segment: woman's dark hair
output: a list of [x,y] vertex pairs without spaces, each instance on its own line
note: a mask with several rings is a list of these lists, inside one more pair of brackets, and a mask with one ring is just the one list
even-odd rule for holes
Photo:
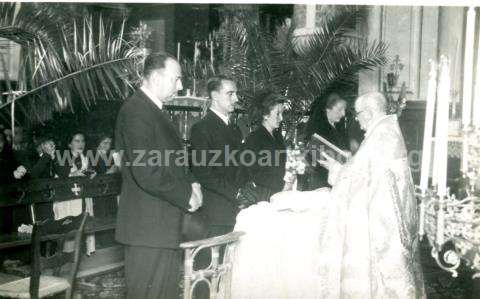
[[329,94],[328,93],[327,99],[325,103],[325,111],[326,109],[330,109],[332,108],[340,102],[346,102],[346,100],[341,97],[338,93],[333,92]]
[[324,93],[322,96],[318,97],[312,105],[310,111],[310,116],[306,126],[305,133],[306,141],[309,141],[313,133],[315,133],[315,129],[318,124],[323,122],[326,118],[326,110],[332,108],[340,102],[347,102],[340,94],[334,91]]
[[97,148],[100,144],[102,142],[106,139],[108,138],[112,140],[113,140],[112,136],[110,134],[106,133],[101,133],[96,139],[95,145]]
[[82,135],[86,140],[86,134],[84,132],[80,131],[75,131],[67,135],[66,144],[67,147],[72,141],[76,135]]
[[278,93],[269,90],[265,90],[260,92],[255,95],[254,100],[251,106],[250,105],[250,110],[249,114],[251,119],[252,124],[257,124],[255,125],[261,124],[265,115],[268,115],[277,104],[282,104],[286,102],[286,98],[282,95]]

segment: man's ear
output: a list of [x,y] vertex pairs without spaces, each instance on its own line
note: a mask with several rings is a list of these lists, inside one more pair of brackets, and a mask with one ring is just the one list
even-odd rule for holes
[[163,70],[155,70],[153,71],[152,72],[150,78],[151,79],[153,83],[158,84],[162,81],[163,74]]
[[214,90],[211,92],[211,96],[212,100],[218,97],[219,93],[218,91]]

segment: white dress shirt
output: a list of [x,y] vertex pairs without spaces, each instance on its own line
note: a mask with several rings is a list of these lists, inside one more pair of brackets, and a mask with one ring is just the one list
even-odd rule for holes
[[140,88],[154,104],[161,110],[162,110],[163,106],[163,102],[156,97],[152,92],[145,87],[143,86],[140,87]]
[[209,109],[216,114],[216,115],[222,119],[227,126],[229,125],[229,120],[228,115],[225,115],[212,108]]

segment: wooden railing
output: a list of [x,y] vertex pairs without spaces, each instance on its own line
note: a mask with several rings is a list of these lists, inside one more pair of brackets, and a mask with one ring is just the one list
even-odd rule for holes
[[0,187],[0,208],[8,206],[31,204],[46,202],[62,201],[80,198],[93,197],[91,198],[119,195],[121,187],[121,178],[120,174],[108,174],[106,175],[98,175],[91,179],[88,177],[75,177],[51,179],[38,179],[26,181],[22,181],[9,185]]
[[[0,187],[0,209],[20,205],[26,205],[30,206],[31,219],[35,220],[33,205],[39,203],[65,201],[73,199],[90,197],[96,200],[102,200],[102,197],[109,197],[119,195],[121,188],[121,178],[120,174],[110,174],[106,175],[98,175],[91,179],[87,177],[73,177],[58,179],[39,179],[22,182]],[[30,244],[30,234],[13,233],[0,235],[0,249],[15,247]],[[85,231],[91,233],[102,231],[111,230],[115,229],[115,218],[96,218],[90,222]]]

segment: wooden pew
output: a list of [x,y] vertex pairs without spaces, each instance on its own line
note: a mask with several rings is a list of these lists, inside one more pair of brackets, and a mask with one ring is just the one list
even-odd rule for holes
[[[0,187],[0,208],[9,207],[17,205],[32,205],[36,203],[62,201],[80,198],[92,197],[95,200],[102,200],[102,197],[119,195],[121,188],[121,178],[120,174],[111,174],[107,175],[99,175],[91,179],[87,177],[74,177],[63,179],[41,179],[24,182],[19,182],[8,186]],[[119,245],[99,249],[91,256],[83,255],[79,268],[78,279],[81,279],[117,270],[123,267],[123,247]],[[0,235],[0,255],[2,250],[16,248],[27,250],[31,242],[31,235],[14,232],[10,234]],[[115,218],[95,218],[87,225],[86,232],[89,233],[112,231],[115,229]],[[43,237],[42,240],[51,240],[56,238],[55,234]]]

